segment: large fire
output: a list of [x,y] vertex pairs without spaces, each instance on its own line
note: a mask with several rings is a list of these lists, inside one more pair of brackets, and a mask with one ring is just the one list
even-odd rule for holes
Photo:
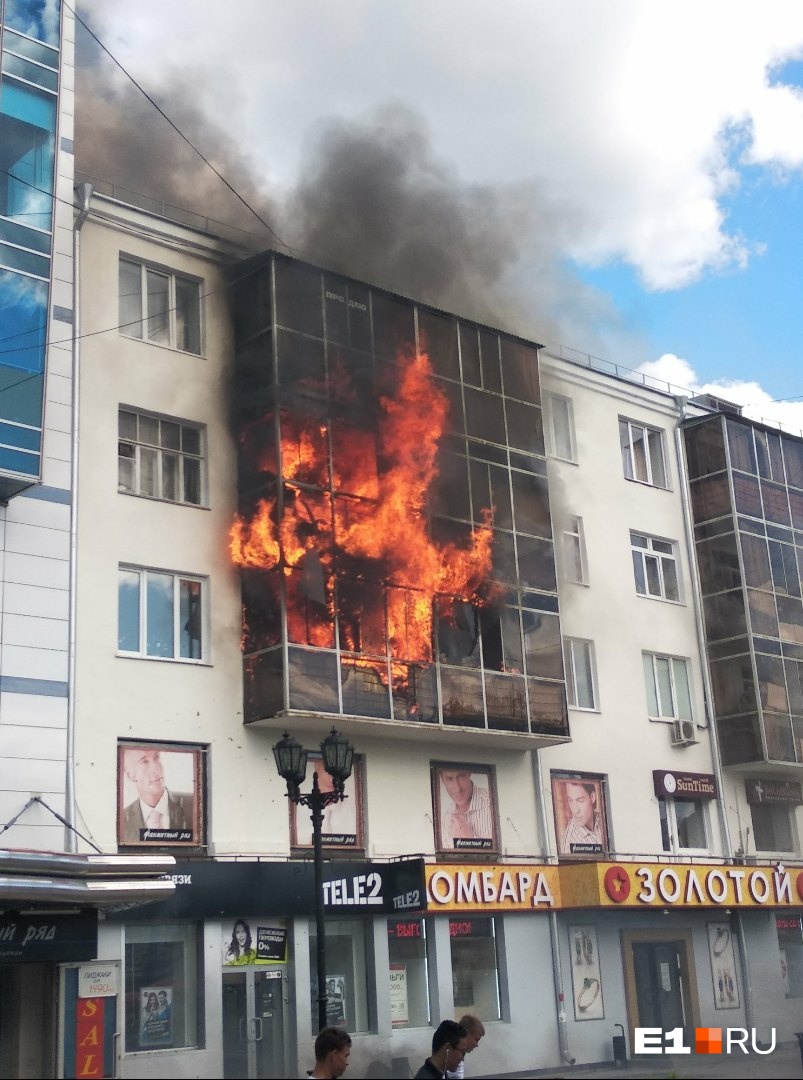
[[[489,508],[484,515],[485,525],[472,531],[463,543],[432,538],[426,519],[427,495],[438,474],[437,449],[448,418],[449,402],[432,378],[428,356],[423,351],[399,358],[399,378],[394,391],[379,398],[374,432],[339,421],[280,412],[281,493],[259,500],[250,519],[238,516],[231,530],[230,549],[234,562],[243,567],[282,571],[285,583],[287,633],[292,642],[333,649],[336,620],[344,663],[373,668],[385,683],[388,665],[378,658],[390,655],[393,687],[403,688],[410,663],[424,664],[432,661],[434,600],[438,597],[481,603],[481,589],[490,574],[492,539]],[[278,471],[274,453],[267,452],[258,469],[273,479]]]

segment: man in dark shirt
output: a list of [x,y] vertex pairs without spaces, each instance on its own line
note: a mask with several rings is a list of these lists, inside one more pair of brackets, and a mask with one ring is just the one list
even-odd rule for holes
[[451,1020],[445,1020],[437,1027],[432,1040],[432,1053],[415,1075],[414,1080],[443,1080],[447,1070],[454,1070],[465,1056],[467,1040],[467,1031],[463,1026]]

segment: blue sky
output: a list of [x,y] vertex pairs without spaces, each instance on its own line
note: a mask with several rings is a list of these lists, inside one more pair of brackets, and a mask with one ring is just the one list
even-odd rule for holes
[[640,366],[689,389],[710,387],[751,407],[751,412],[803,429],[803,403],[773,404],[773,399],[803,396],[801,272],[803,211],[803,6],[798,0],[605,0],[506,0],[499,6],[483,0],[407,0],[392,5],[375,0],[270,0],[170,0],[144,0],[124,7],[86,0],[79,10],[112,51],[171,114],[180,113],[183,94],[246,153],[274,206],[289,204],[312,167],[324,161],[311,150],[333,123],[383,136],[381,110],[391,104],[408,110],[422,146],[419,169],[465,207],[483,205],[476,193],[489,194],[495,213],[509,203],[518,216],[503,238],[518,249],[500,282],[538,313],[539,340],[556,341],[628,366]]
[[612,296],[626,324],[643,338],[654,358],[669,352],[687,359],[703,381],[759,379],[775,398],[803,397],[803,187],[799,177],[780,178],[747,174],[738,193],[727,202],[729,228],[743,237],[752,252],[747,265],[709,272],[693,283],[673,290],[644,290],[635,268],[618,261],[594,270],[574,263],[574,269],[584,280]]

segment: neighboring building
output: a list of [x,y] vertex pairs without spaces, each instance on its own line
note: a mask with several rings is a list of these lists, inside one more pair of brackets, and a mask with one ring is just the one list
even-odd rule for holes
[[0,571],[0,819],[3,823],[0,858],[0,1073],[4,1076],[52,1076],[66,1052],[58,1034],[74,1026],[78,1009],[76,964],[96,956],[98,908],[142,895],[169,895],[172,886],[146,879],[172,863],[172,857],[156,858],[142,881],[142,859],[106,860],[77,854],[72,778],[73,695],[74,447],[72,412],[76,311],[73,276],[73,17],[70,9],[46,0],[7,0],[0,5],[0,533],[2,540]]

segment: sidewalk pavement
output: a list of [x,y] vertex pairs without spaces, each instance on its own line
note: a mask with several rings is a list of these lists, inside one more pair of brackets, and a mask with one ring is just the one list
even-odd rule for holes
[[561,1069],[516,1073],[517,1080],[549,1080],[554,1077],[569,1080],[666,1080],[673,1077],[700,1080],[788,1080],[800,1080],[803,1076],[803,1065],[797,1040],[778,1045],[771,1054],[761,1055],[753,1053],[745,1054],[738,1050],[730,1054],[702,1055],[664,1055],[651,1059],[628,1060],[625,1066],[617,1068],[610,1063],[603,1063],[599,1067],[586,1065],[565,1066]]

